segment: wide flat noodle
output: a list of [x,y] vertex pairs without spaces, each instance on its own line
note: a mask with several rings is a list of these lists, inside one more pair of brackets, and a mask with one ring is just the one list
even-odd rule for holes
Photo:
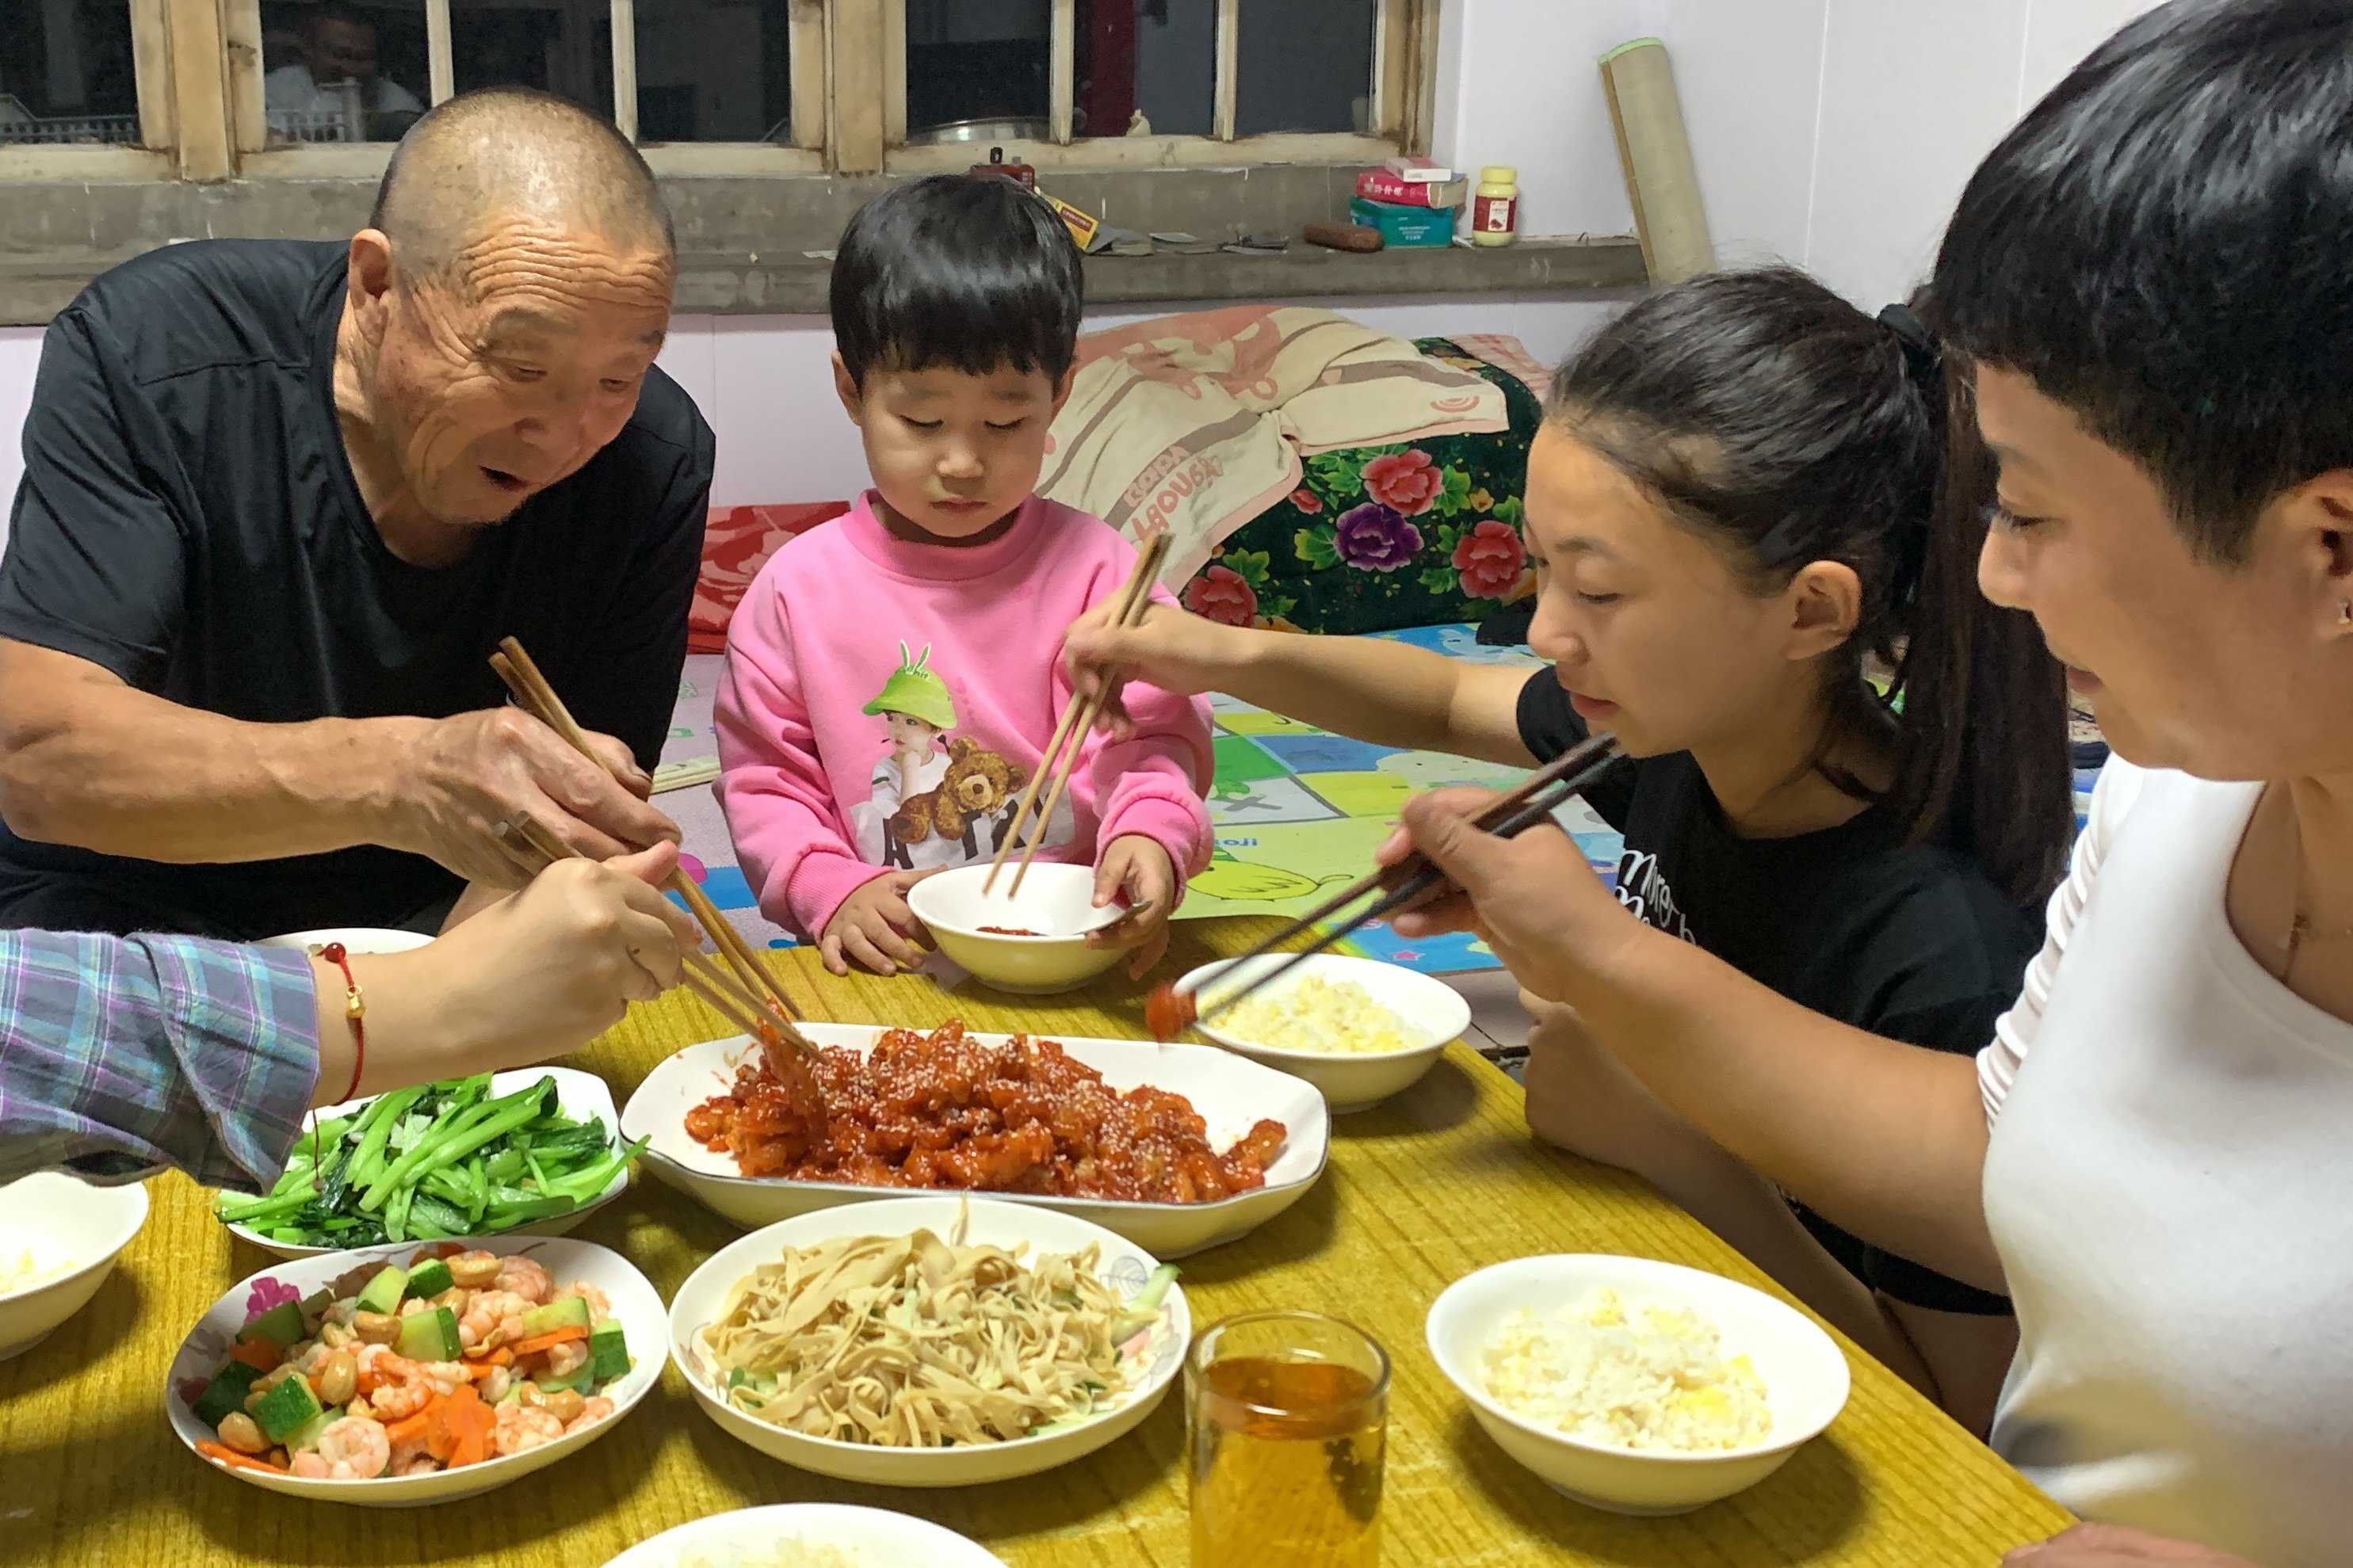
[[885,1447],[933,1447],[1016,1439],[1044,1425],[1092,1414],[1123,1387],[1117,1349],[1110,1334],[1120,1303],[1094,1273],[1098,1250],[1040,1254],[1032,1264],[1001,1247],[950,1244],[924,1229],[906,1237],[839,1238],[797,1250],[736,1281],[720,1317],[700,1332],[719,1364],[730,1404],[754,1419],[809,1436]]

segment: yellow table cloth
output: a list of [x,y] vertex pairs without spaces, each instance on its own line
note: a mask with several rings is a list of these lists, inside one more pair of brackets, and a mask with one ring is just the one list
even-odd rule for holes
[[[1197,1325],[1255,1308],[1314,1308],[1346,1317],[1376,1335],[1394,1358],[1384,1531],[1390,1564],[1827,1565],[1991,1566],[2005,1550],[2062,1528],[2067,1515],[1885,1370],[1850,1345],[1853,1396],[1832,1427],[1752,1491],[1683,1518],[1638,1521],[1565,1501],[1491,1444],[1423,1348],[1423,1316],[1442,1288],[1477,1268],[1526,1254],[1600,1250],[1659,1258],[1767,1284],[1743,1259],[1638,1181],[1538,1146],[1525,1131],[1516,1086],[1460,1044],[1418,1086],[1380,1108],[1339,1121],[1325,1176],[1295,1207],[1245,1239],[1184,1260],[1183,1281]],[[202,1190],[174,1173],[152,1182],[153,1216],[91,1305],[36,1350],[0,1366],[0,1564],[503,1564],[512,1568],[594,1568],[629,1545],[691,1519],[743,1506],[824,1499],[921,1514],[978,1540],[1017,1568],[1177,1567],[1188,1557],[1180,1386],[1137,1431],[1088,1458],[1031,1479],[955,1491],[893,1491],[845,1485],[793,1470],[737,1443],[700,1413],[675,1367],[638,1409],[586,1450],[483,1498],[411,1510],[383,1510],[280,1499],[216,1471],[184,1450],[164,1416],[165,1371],[188,1327],[223,1289],[271,1261],[219,1226]],[[923,978],[831,977],[799,952],[769,955],[797,1000],[817,1018],[925,1026],[960,1016],[976,1028],[1143,1039],[1140,991],[1112,978],[1071,996],[1020,1001],[971,986],[949,994]],[[632,1191],[576,1233],[629,1257],[667,1298],[735,1228],[643,1175]],[[678,991],[632,1015],[569,1062],[607,1078],[619,1103],[669,1051],[728,1032],[703,1005]],[[1263,922],[1211,921],[1178,928],[1175,963],[1240,952]]]

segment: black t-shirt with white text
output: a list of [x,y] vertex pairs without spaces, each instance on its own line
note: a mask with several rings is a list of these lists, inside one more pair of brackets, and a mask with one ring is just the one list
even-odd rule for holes
[[[616,734],[649,769],[658,760],[676,700],[712,468],[712,435],[687,395],[657,369],[621,434],[570,478],[533,497],[452,567],[423,570],[392,554],[363,503],[346,458],[333,401],[334,344],[346,288],[344,245],[290,241],[207,241],[163,247],[99,277],[48,328],[25,436],[26,468],[0,571],[0,636],[79,657],[174,703],[256,723],[407,715],[438,718],[501,703],[505,692],[486,661],[502,636],[521,638],[584,727]],[[89,887],[127,923],[247,939],[322,926],[399,923],[456,892],[458,879],[428,859],[376,847],[242,864],[161,864],[27,840],[0,827],[0,924],[23,924],[61,880]]]
[[[1877,806],[1831,828],[1780,838],[1744,838],[1733,828],[1694,759],[1683,752],[1620,762],[1585,799],[1625,839],[1617,876],[1620,902],[1649,924],[1692,942],[1791,1001],[1870,1033],[1942,1051],[1973,1055],[1992,1040],[1995,1020],[2013,1004],[2041,931],[1968,860],[1947,847],[1905,845],[1895,824]],[[1947,1310],[2000,1314],[2008,1301],[1863,1243],[1793,1202],[1806,1226],[1853,1275],[1898,1300]],[[1517,717],[1524,743],[1547,762],[1588,736],[1553,670],[1536,671],[1521,691]]]

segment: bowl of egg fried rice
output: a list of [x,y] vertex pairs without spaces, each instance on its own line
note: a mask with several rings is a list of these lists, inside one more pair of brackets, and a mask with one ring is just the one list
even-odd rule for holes
[[[1435,1064],[1447,1044],[1460,1037],[1472,1021],[1469,1005],[1457,991],[1436,978],[1368,959],[1318,953],[1194,1026],[1218,1045],[1314,1084],[1335,1114],[1364,1110],[1411,1086]],[[1289,955],[1275,953],[1247,961],[1244,967],[1223,962],[1197,968],[1178,981],[1176,990],[1195,994],[1205,1012],[1239,984],[1286,962]]]
[[1519,1259],[1476,1271],[1442,1292],[1429,1312],[1425,1337],[1433,1358],[1465,1397],[1480,1425],[1505,1452],[1566,1497],[1607,1511],[1644,1516],[1683,1513],[1739,1492],[1767,1478],[1837,1416],[1849,1396],[1850,1371],[1839,1346],[1813,1320],[1772,1296],[1718,1275],[1653,1260],[1605,1255],[1562,1255]]

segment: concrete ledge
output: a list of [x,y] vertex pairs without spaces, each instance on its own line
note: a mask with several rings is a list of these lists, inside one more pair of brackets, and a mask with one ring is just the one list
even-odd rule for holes
[[[1646,278],[1639,244],[1632,237],[1526,242],[1508,247],[1400,249],[1361,255],[1298,245],[1278,256],[1159,254],[1150,257],[1091,256],[1085,262],[1088,304],[1186,302],[1340,297],[1618,291],[1641,286]],[[798,257],[772,260],[750,253],[683,255],[676,301],[680,314],[827,314],[829,265]]]
[[[1186,302],[1282,298],[1616,290],[1641,285],[1646,274],[1632,237],[1525,242],[1510,247],[1405,249],[1358,256],[1303,247],[1294,238],[1308,220],[1345,217],[1354,167],[1276,164],[1237,169],[1066,171],[1048,182],[1057,195],[1122,226],[1229,238],[1238,229],[1293,235],[1293,249],[1275,258],[1211,255],[1088,258],[1091,303]],[[285,177],[206,184],[175,181],[11,182],[0,184],[0,325],[43,325],[100,271],[174,239],[215,237],[343,238],[364,225],[375,193],[374,179]],[[682,260],[677,303],[681,313],[824,314],[828,267],[804,253],[831,247],[851,211],[891,183],[885,177],[779,176],[671,176],[661,181],[677,224]]]

